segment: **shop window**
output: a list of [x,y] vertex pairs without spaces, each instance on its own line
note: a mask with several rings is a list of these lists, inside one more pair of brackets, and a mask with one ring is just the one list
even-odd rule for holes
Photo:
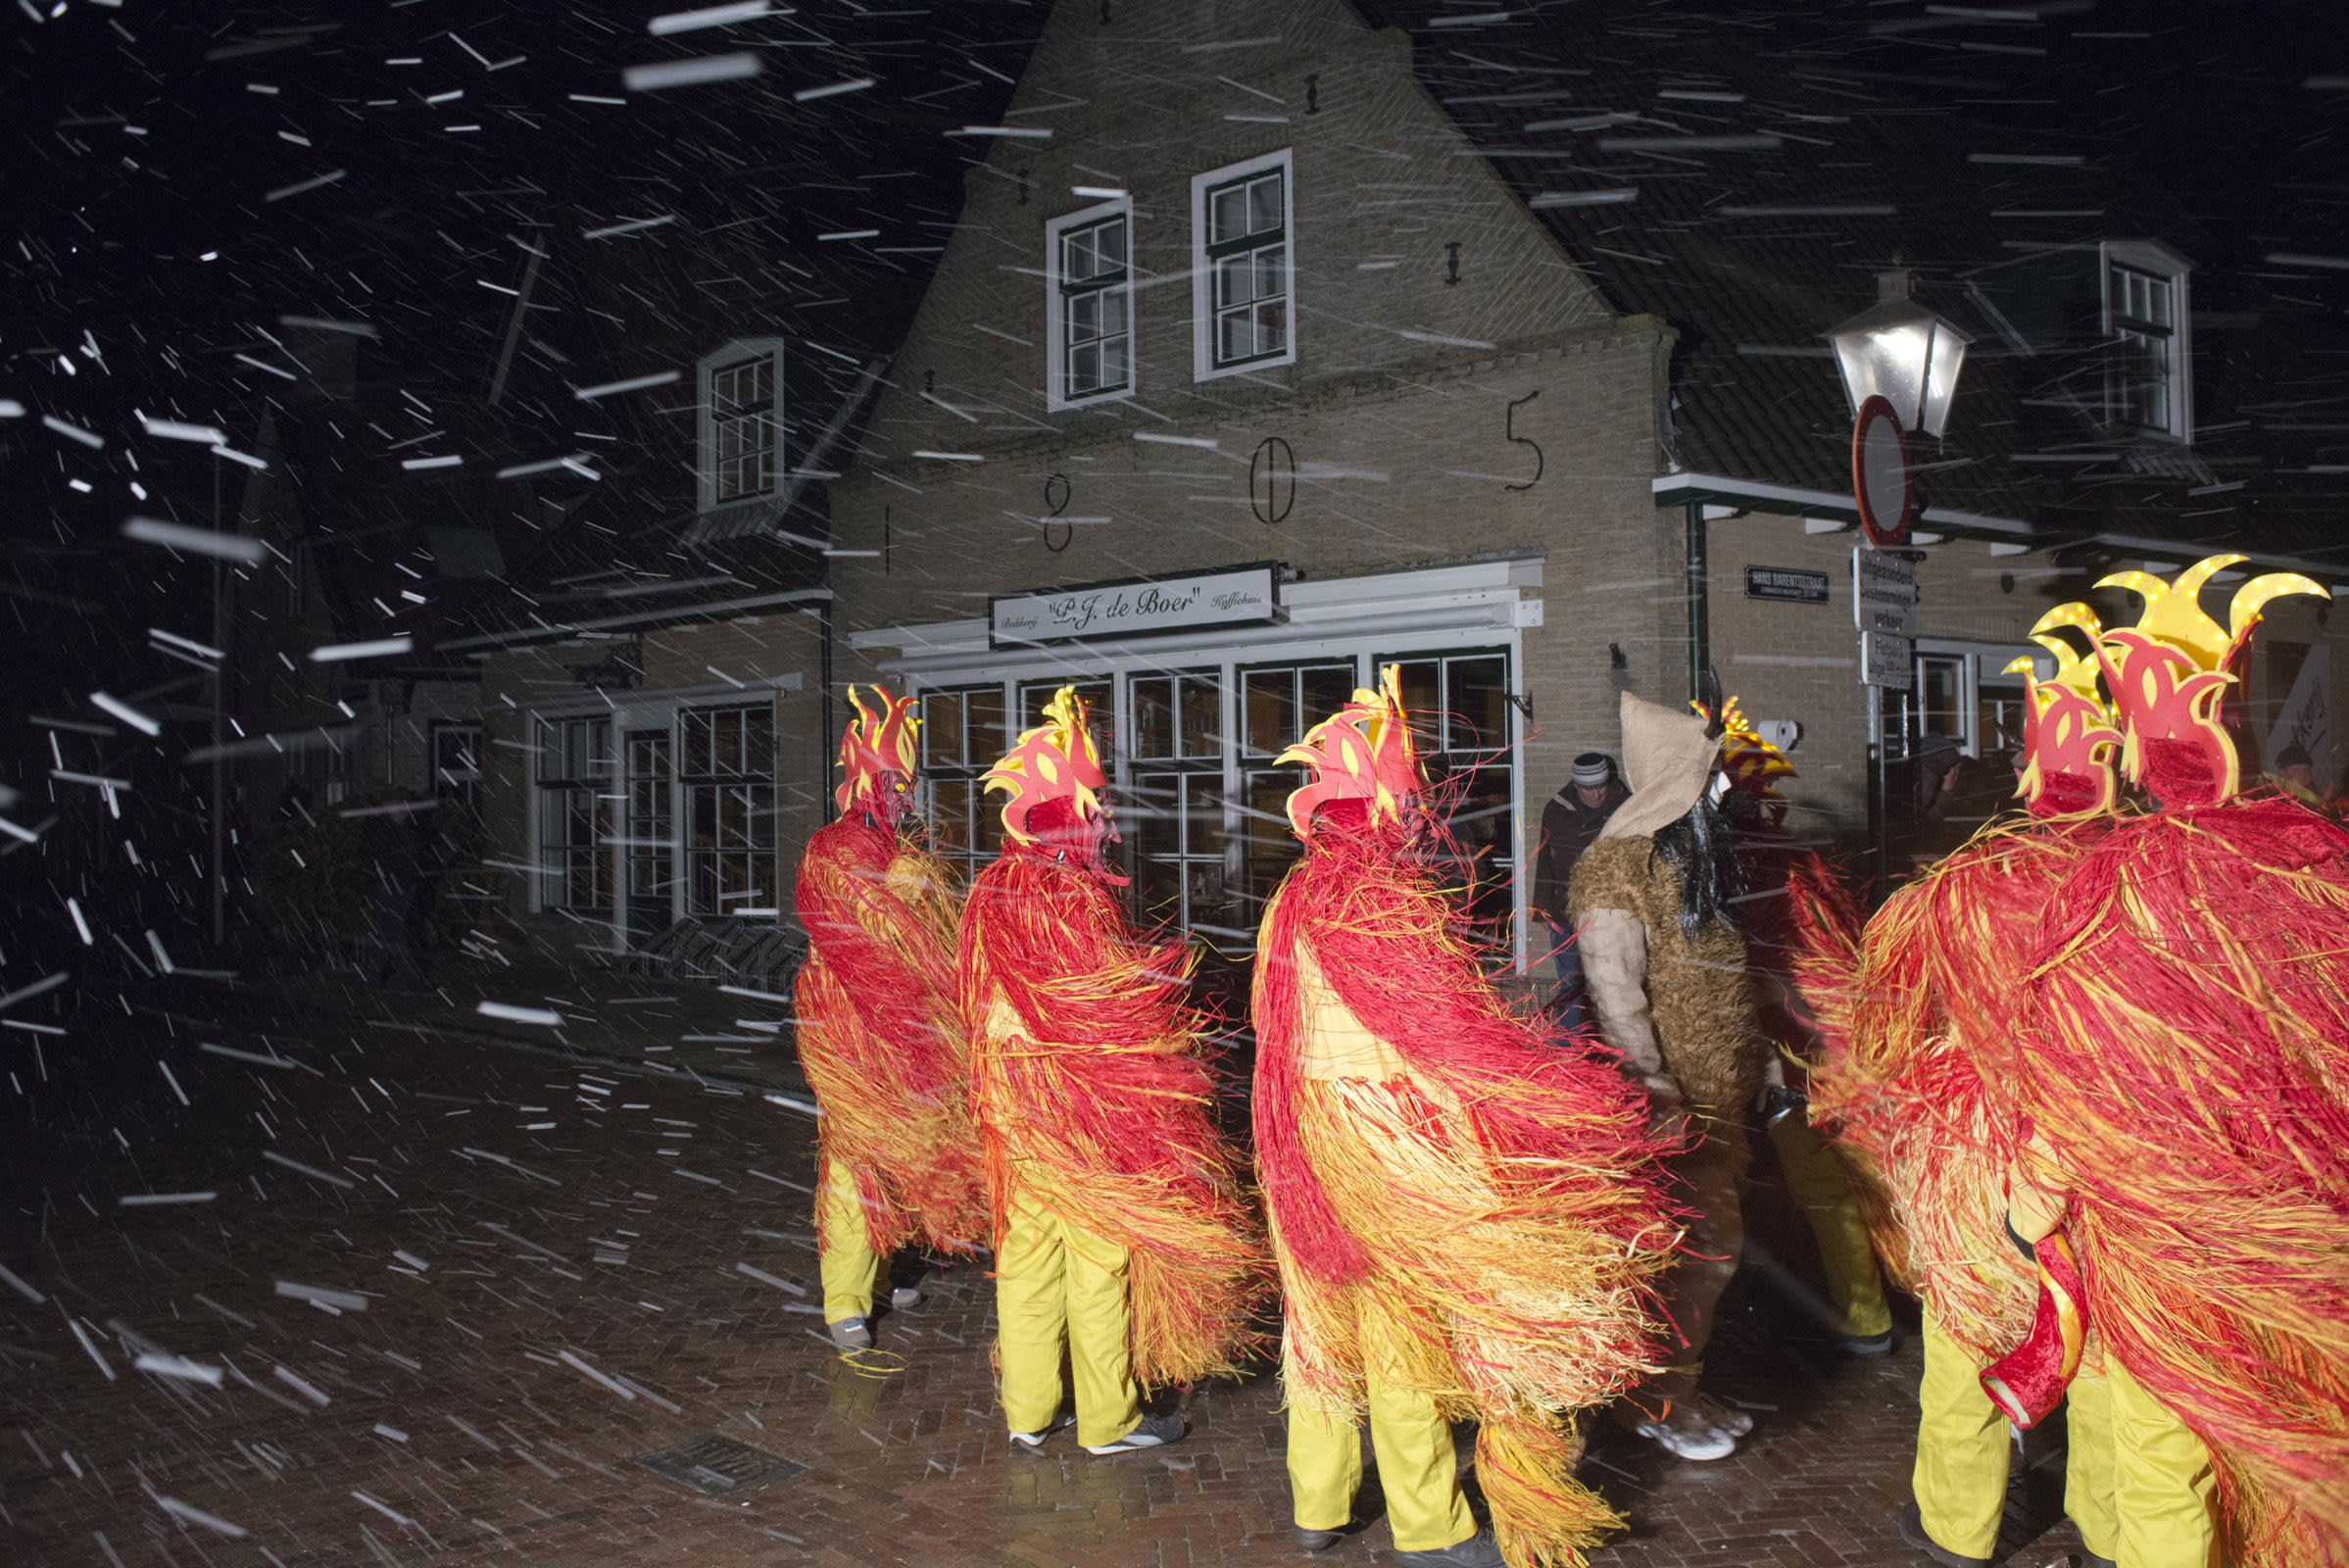
[[537,724],[538,862],[541,875],[541,907],[608,917],[612,906],[611,859],[613,797],[613,760],[610,720],[602,717],[543,718]]
[[1916,658],[1914,692],[1915,722],[1911,732],[1912,745],[1929,736],[1944,737],[1956,743],[1961,750],[1971,749],[1965,694],[1967,661],[1964,655],[1923,655]]
[[783,417],[784,406],[783,348],[779,339],[749,339],[733,343],[700,361],[699,415],[701,460],[699,466],[699,509],[705,511],[778,495],[784,468]]
[[1295,267],[1292,155],[1284,151],[1196,176],[1193,181],[1193,245],[1196,378],[1202,379],[1257,368],[1294,363]]
[[1048,221],[1048,404],[1055,410],[1133,390],[1131,247],[1131,203],[1118,200]]
[[457,811],[468,817],[478,816],[480,796],[482,729],[478,722],[436,721],[429,727],[432,768],[431,791],[442,812]]
[[1302,665],[1247,668],[1240,671],[1240,836],[1242,848],[1239,924],[1253,925],[1260,920],[1264,906],[1301,852],[1286,815],[1288,798],[1306,781],[1304,769],[1272,765],[1279,753],[1301,740],[1305,731],[1342,709],[1357,682],[1352,661]]
[[1516,863],[1512,832],[1516,755],[1507,655],[1494,651],[1377,662],[1399,663],[1403,699],[1432,788],[1431,800],[1443,812],[1457,858],[1453,873],[1469,895],[1470,919],[1479,937],[1498,947],[1507,942]]
[[934,850],[960,868],[967,880],[1000,851],[1002,838],[1001,796],[990,801],[983,795],[979,778],[1008,750],[1003,686],[996,684],[968,689],[928,692],[922,696],[921,764]]
[[666,726],[631,730],[626,733],[626,812],[624,842],[628,938],[631,948],[645,948],[667,927],[674,913],[676,871],[674,832],[674,735]]
[[685,870],[689,912],[705,915],[772,915],[776,912],[774,743],[772,705],[688,710],[681,717],[679,780],[687,827]]
[[2187,322],[2188,270],[2181,260],[2162,247],[2145,244],[2113,244],[2105,247],[2104,326],[2111,352],[2106,386],[2107,417],[2117,423],[2182,440],[2191,439],[2191,408]]
[[1223,678],[1219,670],[1131,677],[1127,687],[1132,715],[1132,762],[1126,773],[1121,814],[1129,825],[1140,912],[1145,920],[1217,932],[1233,927],[1223,765],[1226,748],[1222,713]]

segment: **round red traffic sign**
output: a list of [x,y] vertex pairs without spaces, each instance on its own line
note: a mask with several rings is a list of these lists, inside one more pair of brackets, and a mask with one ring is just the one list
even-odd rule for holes
[[1895,548],[1906,544],[1914,499],[1905,433],[1893,407],[1883,395],[1871,396],[1860,406],[1854,426],[1852,452],[1853,489],[1862,529],[1868,543],[1875,548]]

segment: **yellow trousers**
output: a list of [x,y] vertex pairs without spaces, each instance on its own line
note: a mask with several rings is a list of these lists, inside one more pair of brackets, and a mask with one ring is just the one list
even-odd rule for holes
[[2076,1379],[2068,1396],[2067,1508],[2090,1552],[2113,1559],[2124,1568],[2214,1568],[2219,1562],[2215,1477],[2206,1446],[2187,1427],[2157,1401],[2115,1359],[2107,1358],[2103,1377]]
[[[2204,1445],[2110,1358],[2103,1374],[2077,1377],[2067,1397],[2067,1468],[2065,1505],[2088,1551],[2129,1568],[2213,1568],[2218,1562],[2214,1477]],[[1949,1551],[1982,1559],[1993,1555],[2005,1496],[2011,1448],[2007,1421],[1981,1390],[1977,1361],[1941,1331],[1929,1312],[1924,1319],[1925,1371],[1920,1390],[1921,1413],[1913,1488],[1922,1522],[1935,1542]]]
[[1924,1370],[1919,1392],[1920,1415],[1912,1486],[1924,1530],[1945,1550],[1984,1560],[1993,1555],[2006,1495],[2011,1451],[2010,1425],[1981,1387],[1979,1363],[1946,1334],[1928,1309],[1923,1316]]
[[819,1276],[824,1298],[824,1318],[827,1323],[870,1317],[880,1259],[869,1244],[866,1220],[855,1181],[846,1170],[827,1159],[822,1160],[817,1198],[818,1230],[822,1243],[819,1252]]
[[1023,1433],[1049,1430],[1062,1403],[1064,1355],[1073,1385],[1079,1442],[1089,1447],[1112,1444],[1133,1431],[1140,1421],[1139,1394],[1131,1373],[1127,1250],[1089,1233],[1043,1206],[1023,1191],[1010,1198],[1004,1241],[996,1260],[1002,1396],[1008,1429]]
[[1868,1339],[1890,1332],[1892,1322],[1873,1250],[1847,1172],[1836,1154],[1800,1114],[1786,1114],[1769,1123],[1768,1129],[1789,1196],[1802,1210],[1814,1236],[1826,1275],[1839,1335]]
[[[1470,1538],[1477,1529],[1458,1481],[1451,1428],[1429,1396],[1399,1386],[1383,1317],[1363,1310],[1356,1323],[1364,1361],[1370,1437],[1396,1551],[1441,1550]],[[1339,1530],[1348,1522],[1363,1473],[1361,1435],[1353,1420],[1332,1417],[1293,1399],[1287,1408],[1288,1470],[1293,1492],[1293,1518],[1300,1530]]]

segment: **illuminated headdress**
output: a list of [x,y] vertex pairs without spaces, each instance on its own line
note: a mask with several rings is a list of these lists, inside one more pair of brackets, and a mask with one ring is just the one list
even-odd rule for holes
[[2291,593],[2329,597],[2322,586],[2298,573],[2271,573],[2252,578],[2234,592],[2224,629],[2199,607],[2199,591],[2214,574],[2246,559],[2237,553],[2206,557],[2169,582],[2135,569],[2107,576],[2095,585],[2126,587],[2144,602],[2136,625],[2103,631],[2097,645],[2109,691],[2127,732],[2122,764],[2130,782],[2147,785],[2166,805],[2206,804],[2230,798],[2239,785],[2239,759],[2217,713],[2224,692],[2238,678],[2231,670],[2270,600]]
[[2055,631],[2068,625],[2083,633],[2091,650],[2097,647],[2102,628],[2092,609],[2077,601],[2050,609],[2031,629],[2030,637],[2052,655],[2057,667],[2053,680],[2038,680],[2035,662],[2027,656],[2010,662],[2004,672],[2025,674],[2027,687],[2021,765],[2016,790],[2034,816],[2054,817],[2110,811],[2116,803],[2118,788],[2111,755],[2122,739],[2111,709],[2098,690],[2100,661],[2076,650]]
[[1422,791],[1424,781],[1400,699],[1399,664],[1383,666],[1378,689],[1357,688],[1341,710],[1308,730],[1300,742],[1278,755],[1275,765],[1301,764],[1311,769],[1312,777],[1290,796],[1286,808],[1294,830],[1300,839],[1309,837],[1313,814],[1321,806],[1344,801],[1365,801],[1371,821],[1401,821],[1401,806]]
[[1738,706],[1738,699],[1733,695],[1724,703],[1718,715],[1701,701],[1691,700],[1690,708],[1710,722],[1718,722],[1721,730],[1721,767],[1727,773],[1731,787],[1772,802],[1784,802],[1775,787],[1776,780],[1795,776],[1796,770],[1781,749],[1762,737]]
[[1040,841],[1029,821],[1039,808],[1053,801],[1066,801],[1076,820],[1093,826],[1106,823],[1100,794],[1107,782],[1089,723],[1089,704],[1077,696],[1073,686],[1061,686],[1044,708],[1044,723],[1021,733],[1012,750],[984,774],[984,790],[1003,790],[1008,797],[1001,812],[1006,835],[1016,843],[1033,845]]
[[877,711],[854,684],[846,692],[856,712],[843,735],[838,755],[840,781],[835,790],[835,805],[844,816],[860,804],[869,808],[888,805],[883,790],[884,775],[896,773],[909,786],[917,770],[917,733],[920,721],[914,714],[915,700],[897,697],[876,685],[866,690],[880,705]]

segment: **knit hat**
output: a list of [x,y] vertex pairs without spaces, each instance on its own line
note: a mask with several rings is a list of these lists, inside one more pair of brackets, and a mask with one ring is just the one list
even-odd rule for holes
[[1609,782],[1613,769],[1611,760],[1599,752],[1587,752],[1575,757],[1570,780],[1575,787],[1589,789],[1602,788]]
[[1600,839],[1650,835],[1686,814],[1706,791],[1716,766],[1721,744],[1702,715],[1648,703],[1627,692],[1621,695],[1620,711],[1626,775],[1633,794],[1600,827]]

